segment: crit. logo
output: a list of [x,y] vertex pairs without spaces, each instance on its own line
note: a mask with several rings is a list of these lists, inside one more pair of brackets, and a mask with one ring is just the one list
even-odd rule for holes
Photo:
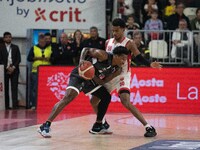
[[41,8],[37,8],[39,9],[35,10],[36,17],[35,22],[36,22],[41,19],[45,21],[46,21],[46,18],[44,14],[46,10],[45,9],[41,10]]
[[65,94],[66,90],[69,80],[69,78],[70,74],[65,75],[63,72],[60,72],[56,74],[51,76],[52,77],[48,77],[47,84],[47,86],[49,86],[51,91],[52,91],[58,100],[61,100]]

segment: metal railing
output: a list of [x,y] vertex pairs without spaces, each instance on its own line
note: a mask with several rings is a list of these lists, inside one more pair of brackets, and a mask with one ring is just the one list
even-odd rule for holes
[[170,30],[156,30],[152,31],[142,30],[127,30],[125,33],[127,37],[132,38],[130,35],[133,35],[133,39],[136,32],[140,32],[142,34],[143,40],[144,43],[149,50],[150,52],[150,58],[151,60],[155,60],[167,65],[174,65],[195,66],[199,66],[200,64],[200,31],[190,31]]

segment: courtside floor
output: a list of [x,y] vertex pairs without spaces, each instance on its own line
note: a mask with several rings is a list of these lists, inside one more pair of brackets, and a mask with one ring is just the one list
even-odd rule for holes
[[0,150],[118,150],[139,149],[143,148],[135,148],[155,141],[164,140],[200,140],[200,115],[184,115],[162,114],[144,114],[144,116],[148,122],[154,126],[157,130],[158,135],[153,138],[146,138],[143,136],[144,132],[144,127],[129,113],[108,113],[106,116],[107,120],[111,126],[113,133],[112,135],[95,135],[89,134],[89,130],[92,126],[95,120],[95,114],[60,114],[56,121],[52,123],[51,130],[52,128],[52,138],[45,139],[39,134],[36,131],[40,124],[46,119],[48,115],[47,113],[41,114],[37,114],[37,111],[21,109],[22,110],[16,110],[0,111]]

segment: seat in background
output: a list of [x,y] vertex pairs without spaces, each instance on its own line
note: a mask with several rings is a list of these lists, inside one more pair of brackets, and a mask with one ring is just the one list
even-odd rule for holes
[[161,40],[152,40],[152,42],[151,40],[149,44],[150,56],[152,58],[156,58],[163,59],[167,58],[168,52],[168,46],[166,42],[167,41]]

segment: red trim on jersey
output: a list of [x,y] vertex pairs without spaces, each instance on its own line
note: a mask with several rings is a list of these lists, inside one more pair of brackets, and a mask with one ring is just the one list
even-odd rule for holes
[[105,50],[106,50],[110,39],[106,40],[105,46]]
[[130,92],[130,89],[128,88],[122,87],[124,88],[122,88],[118,90],[118,94],[121,92],[119,91],[126,90]]
[[120,44],[127,38],[125,37],[123,37],[120,42],[117,42],[116,39],[114,37],[113,43],[116,41],[116,43],[121,43]]
[[127,44],[131,41],[130,40],[126,43],[125,47],[127,48]]
[[126,38],[127,37],[123,37],[123,38],[120,43],[122,43]]
[[115,41],[115,39],[113,39],[112,43],[116,42]]
[[131,54],[129,54],[127,59],[128,59],[127,61],[128,65],[128,69],[127,67],[128,71],[129,71],[131,63]]

